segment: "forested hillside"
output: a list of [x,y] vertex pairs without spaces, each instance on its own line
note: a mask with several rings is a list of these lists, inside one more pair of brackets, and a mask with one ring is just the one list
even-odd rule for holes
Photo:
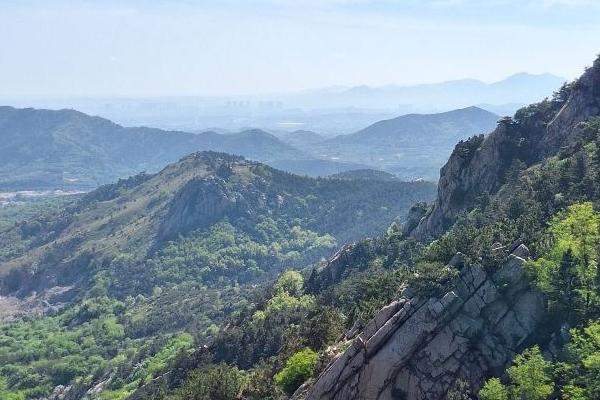
[[433,114],[407,114],[392,119],[380,121],[351,134],[339,136],[303,147],[315,154],[326,155],[342,162],[352,162],[364,164],[393,173],[404,179],[419,178],[434,181],[438,178],[439,169],[447,159],[456,143],[475,134],[486,134],[492,131],[500,116],[474,106],[468,108]]
[[[597,373],[600,276],[598,261],[600,213],[600,58],[579,80],[562,88],[553,98],[520,110],[513,118],[503,120],[494,133],[458,144],[443,171],[437,201],[431,206],[420,204],[415,207],[403,232],[394,226],[380,236],[344,247],[322,267],[307,269],[302,276],[288,273],[221,330],[199,359],[174,364],[173,371],[136,392],[139,399],[151,392],[165,399],[206,399],[217,398],[274,399],[286,393],[294,399],[462,399],[479,398],[487,400],[526,399],[598,399]],[[182,375],[178,367],[191,372]]]
[[[237,318],[264,293],[264,285],[272,282],[282,270],[303,268],[332,253],[336,246],[376,233],[405,217],[412,202],[432,199],[435,189],[431,183],[415,183],[303,178],[234,156],[211,152],[191,154],[156,174],[142,174],[102,187],[82,197],[20,221],[13,219],[2,227],[0,238],[0,394],[14,398],[40,398],[69,387],[69,398],[80,399],[86,392],[90,398],[123,399],[202,345],[211,343],[226,321]],[[273,308],[285,307],[298,293],[292,292]],[[309,297],[298,297],[298,306],[313,304]]]
[[205,150],[222,151],[262,161],[305,159],[310,157],[266,132],[259,130],[248,130],[228,135],[206,132],[196,134],[170,131],[144,127],[126,128],[102,118],[90,116],[74,110],[61,110],[17,109],[10,107],[0,107],[0,135],[3,145],[0,150],[0,187],[4,190],[11,189],[76,188],[88,190],[143,171],[154,172],[190,153]]
[[476,107],[429,115],[413,114],[378,122],[358,132],[329,139],[312,132],[298,131],[279,138],[259,129],[247,129],[237,133],[224,134],[208,131],[195,134],[144,127],[124,127],[102,118],[92,116],[73,110],[18,109],[10,107],[0,107],[0,136],[4,144],[0,150],[0,190],[79,189],[88,190],[144,171],[150,173],[156,172],[168,164],[192,152],[211,150],[240,155],[292,173],[311,176],[325,176],[350,170],[374,168],[399,174],[405,181],[420,178],[435,181],[439,168],[450,152],[455,142],[476,133],[486,133],[492,130],[499,116]]

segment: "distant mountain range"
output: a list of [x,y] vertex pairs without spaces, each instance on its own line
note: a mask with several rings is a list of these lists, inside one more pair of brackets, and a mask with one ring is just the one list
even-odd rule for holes
[[287,143],[299,147],[315,144],[324,141],[326,137],[312,131],[302,130],[299,130],[281,135],[280,138]]
[[152,126],[167,130],[200,131],[215,127],[230,131],[238,131],[250,126],[270,131],[280,130],[290,132],[300,129],[314,131],[327,137],[356,131],[380,120],[408,113],[436,113],[475,105],[501,115],[511,115],[523,105],[539,101],[549,96],[561,86],[566,79],[549,74],[538,74],[519,73],[497,82],[488,83],[473,79],[464,79],[438,83],[411,85],[390,85],[379,87],[362,86],[350,87],[334,87],[291,93],[237,96],[122,98],[42,99],[0,99],[4,103],[19,107],[31,107],[55,109],[76,109],[88,114],[101,116],[125,126]]
[[392,182],[396,182],[400,181],[398,177],[392,174],[383,171],[371,169],[357,169],[338,173],[329,176],[334,179],[349,180],[360,180]]
[[220,151],[244,156],[251,159],[266,162],[278,160],[309,160],[310,156],[262,130],[247,130],[239,133],[226,135],[210,132],[196,134],[143,127],[135,128],[125,128],[103,118],[93,117],[74,110],[58,110],[17,109],[10,107],[0,107],[0,190],[23,189],[59,188],[63,187],[87,189],[144,171],[153,172],[190,153],[203,150]]
[[378,122],[352,134],[346,135],[341,135],[327,141],[327,143],[338,144],[354,144],[369,145],[374,141],[383,146],[404,146],[427,145],[434,141],[441,144],[446,142],[452,144],[468,135],[484,132],[494,127],[499,116],[477,107],[466,108],[437,114],[410,114],[391,119]]
[[376,169],[388,171],[406,180],[423,178],[434,181],[439,168],[450,153],[455,142],[473,135],[492,131],[499,116],[476,107],[429,115],[412,114],[378,122],[352,134],[328,138],[311,131],[297,131],[277,136],[258,129],[250,129],[235,133],[224,134],[211,131],[194,134],[180,131],[166,131],[149,127],[126,128],[100,117],[93,117],[74,110],[57,110],[18,109],[0,106],[0,191],[31,189],[91,189],[119,178],[124,178],[143,171],[154,172],[192,152],[207,150],[224,152],[263,162],[282,170],[307,176],[326,176],[352,170]]
[[337,136],[313,145],[301,147],[306,152],[341,163],[348,162],[358,163],[393,173],[404,179],[416,179],[420,178],[435,181],[439,173],[439,169],[450,154],[455,143],[476,134],[488,133],[494,129],[500,116],[476,107],[467,108],[436,114],[411,114],[378,122],[353,134]]
[[518,107],[548,97],[564,83],[566,79],[550,74],[537,74],[519,73],[497,82],[487,83],[473,79],[464,79],[438,83],[402,86],[398,85],[390,85],[379,87],[362,86],[350,87],[335,87],[306,92],[291,98],[288,102],[296,106],[332,108],[340,108],[349,107],[371,109],[394,109],[403,113],[408,112],[438,112],[442,110],[466,107],[475,104],[486,104],[492,107],[511,105]]

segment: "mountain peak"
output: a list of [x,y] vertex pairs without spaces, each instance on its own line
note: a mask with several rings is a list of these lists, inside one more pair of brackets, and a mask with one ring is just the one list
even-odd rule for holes
[[460,213],[473,207],[478,196],[494,194],[501,188],[508,170],[514,161],[530,166],[549,156],[556,155],[560,149],[577,141],[580,135],[579,124],[600,114],[600,61],[596,61],[575,83],[564,86],[560,93],[552,99],[526,107],[518,111],[514,117],[501,120],[496,129],[488,137],[475,136],[457,145],[449,159],[440,172],[438,196],[431,211],[412,232],[413,236],[420,239],[427,239],[437,237],[453,224]]

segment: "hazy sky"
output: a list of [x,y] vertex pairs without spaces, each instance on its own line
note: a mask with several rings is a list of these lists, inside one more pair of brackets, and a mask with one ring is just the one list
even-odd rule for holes
[[549,72],[568,78],[578,76],[600,51],[600,0],[233,0],[194,1],[138,0],[100,0],[96,1],[54,0],[0,0],[0,98],[18,96],[189,95],[258,93],[279,92],[335,85],[375,85],[433,82],[469,77],[490,81],[499,79],[516,72]]

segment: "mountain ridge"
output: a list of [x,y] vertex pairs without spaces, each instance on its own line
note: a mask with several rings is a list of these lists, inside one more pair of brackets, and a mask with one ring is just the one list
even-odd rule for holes
[[494,129],[499,116],[477,107],[472,107],[433,114],[409,114],[377,122],[357,132],[346,135],[341,135],[307,147],[306,150],[325,158],[334,159],[339,162],[357,162],[392,173],[405,180],[420,179],[435,181],[440,168],[446,160],[457,141],[479,133],[486,133]]
[[49,187],[73,186],[89,189],[118,178],[122,178],[145,170],[153,172],[189,153],[202,150],[221,150],[259,160],[270,161],[280,158],[309,158],[306,154],[281,141],[269,133],[256,129],[243,131],[236,134],[226,135],[209,132],[195,134],[177,131],[167,131],[145,127],[124,127],[106,119],[87,115],[78,111],[65,109],[59,111],[0,107],[0,132],[7,146],[3,146],[0,184],[6,188]]
[[[438,113],[430,114],[423,114],[415,113],[407,114],[391,119],[380,121],[352,134],[338,136],[328,140],[330,143],[339,142],[343,143],[355,140],[361,141],[361,139],[365,141],[376,139],[381,140],[389,139],[392,136],[406,135],[406,129],[401,125],[406,124],[422,124],[426,122],[430,124],[440,123],[445,124],[454,123],[458,119],[462,119],[467,121],[472,118],[472,127],[462,126],[457,131],[462,131],[459,135],[463,136],[482,128],[481,125],[488,126],[495,122],[500,116],[475,106],[471,106],[465,108]],[[456,142],[456,136],[450,135],[444,137],[437,132],[433,132],[429,131],[427,126],[420,126],[422,133],[430,133],[433,137],[426,138],[426,140],[436,139]],[[482,120],[486,122],[479,122]]]
[[[79,258],[84,259],[104,248],[114,252],[142,255],[194,230],[207,229],[222,219],[255,221],[265,215],[301,218],[301,210],[309,208],[315,213],[328,213],[332,219],[336,213],[351,213],[337,223],[308,219],[305,227],[312,230],[321,225],[324,231],[333,232],[342,243],[360,237],[350,221],[362,221],[361,232],[377,232],[378,217],[391,218],[384,225],[391,223],[396,212],[404,208],[407,213],[410,201],[404,201],[392,207],[392,199],[386,200],[385,207],[369,209],[367,198],[391,190],[397,193],[405,192],[409,198],[424,198],[432,191],[433,184],[422,182],[372,182],[368,183],[333,179],[317,179],[293,175],[241,157],[215,152],[197,152],[183,158],[155,174],[142,174],[101,187],[85,195],[82,200],[54,221],[46,221],[44,227],[37,227],[40,239],[20,255],[0,263],[0,275],[6,278],[12,271],[17,271],[12,283],[3,285],[5,291],[12,287],[33,287],[37,284],[49,285],[77,273]],[[338,192],[363,187],[345,200],[354,204],[348,211],[343,211],[336,202]],[[314,203],[306,204],[295,197],[319,193]],[[39,277],[35,279],[18,271],[26,270],[37,275],[36,269],[46,266],[39,270]],[[45,263],[46,259],[67,261],[56,265]],[[8,237],[20,232],[21,228],[16,226]],[[61,273],[51,272],[55,268],[67,268]],[[368,213],[373,221],[364,219]]]
[[[599,353],[589,330],[596,329],[597,310],[588,311],[577,291],[588,285],[592,297],[599,292],[596,250],[591,251],[593,261],[587,261],[588,253],[581,254],[572,279],[594,279],[594,283],[578,283],[569,288],[564,269],[574,249],[582,243],[598,244],[598,190],[600,138],[600,56],[578,80],[563,87],[553,98],[521,109],[511,118],[504,118],[494,132],[487,136],[480,135],[459,143],[442,171],[436,201],[429,209],[424,203],[413,207],[403,234],[405,246],[415,240],[428,244],[414,281],[397,294],[366,323],[356,323],[346,334],[349,346],[335,352],[315,380],[299,387],[292,398],[311,400],[342,399],[406,399],[411,400],[457,398],[499,398],[526,397],[542,384],[546,384],[541,400],[567,395],[574,386],[587,398],[597,398],[595,378],[588,375],[579,347],[586,346],[582,354]],[[317,287],[335,284],[364,257],[364,247],[348,246],[315,274]],[[537,367],[541,378],[525,384],[517,374],[530,372]],[[552,368],[562,373],[557,377],[552,376]],[[582,309],[571,310],[578,300]]]
[[[578,124],[590,117],[598,114],[600,109],[599,93],[600,71],[600,58],[573,84],[564,86],[552,100],[532,105],[517,112],[514,118],[504,118],[494,132],[487,136],[474,137],[458,144],[440,173],[438,196],[430,211],[413,231],[411,235],[422,240],[438,236],[455,221],[460,211],[473,207],[476,196],[483,194],[493,194],[498,190],[511,163],[515,158],[529,166],[544,158],[557,153],[561,146],[572,144],[581,134]],[[515,156],[508,156],[513,151]]]

